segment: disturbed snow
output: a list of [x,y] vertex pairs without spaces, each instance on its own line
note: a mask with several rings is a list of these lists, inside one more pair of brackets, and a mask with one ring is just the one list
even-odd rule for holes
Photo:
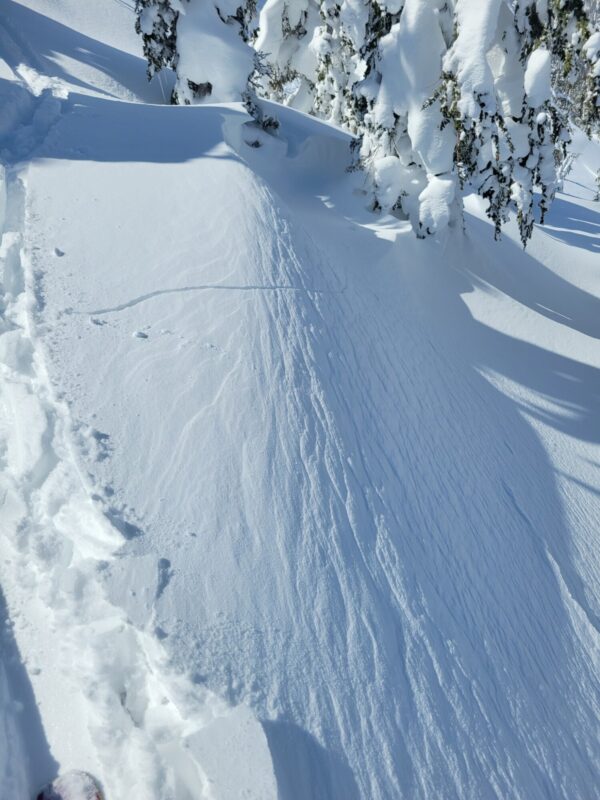
[[512,232],[496,246],[476,201],[470,201],[466,233],[417,242],[406,223],[364,212],[359,176],[346,174],[347,138],[334,129],[286,109],[277,139],[256,133],[238,106],[160,107],[160,85],[146,87],[135,40],[121,34],[133,22],[127,3],[13,2],[0,12],[2,53],[0,134],[7,186],[2,245],[4,308],[0,349],[3,528],[1,578],[9,617],[0,682],[0,743],[10,741],[15,754],[0,764],[18,799],[60,770],[77,767],[97,774],[111,798],[276,797],[286,800],[375,798],[593,798],[598,760],[599,350],[599,216],[591,198],[599,146],[577,142],[583,152],[548,221],[523,254]]

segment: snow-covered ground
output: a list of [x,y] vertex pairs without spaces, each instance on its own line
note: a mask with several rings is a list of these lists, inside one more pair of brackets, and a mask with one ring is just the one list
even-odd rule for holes
[[147,85],[127,0],[12,0],[0,8],[0,147],[3,161],[3,320],[0,340],[1,584],[6,602],[0,682],[0,774],[17,800],[62,769],[87,768],[102,780],[109,798],[281,798],[285,800],[391,800],[397,798],[592,798],[598,796],[600,443],[600,215],[592,197],[600,146],[577,140],[581,154],[547,221],[523,253],[515,229],[497,245],[476,201],[470,201],[465,232],[419,242],[406,223],[365,212],[359,174],[347,174],[346,135],[297,112],[282,109],[278,138],[259,138],[239,106],[166,107],[160,82]]

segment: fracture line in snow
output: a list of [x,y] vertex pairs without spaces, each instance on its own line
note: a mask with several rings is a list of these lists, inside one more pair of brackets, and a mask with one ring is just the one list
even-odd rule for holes
[[338,293],[338,290],[315,289],[285,285],[236,285],[206,284],[166,289],[153,291],[116,306],[92,310],[79,311],[72,309],[66,309],[64,313],[69,314],[89,315],[96,316],[119,312],[135,306],[158,296],[169,294],[211,290],[244,291],[259,291],[263,292],[274,291],[285,291],[300,292],[308,294],[327,294]]

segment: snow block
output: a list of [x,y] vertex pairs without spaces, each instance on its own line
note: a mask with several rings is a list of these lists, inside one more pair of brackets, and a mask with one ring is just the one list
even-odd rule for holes
[[219,718],[187,739],[188,748],[205,773],[210,785],[213,795],[221,800],[238,800],[241,796],[247,800],[277,800],[278,795],[275,775],[267,739],[261,724],[248,708],[241,706],[234,709],[227,716]]

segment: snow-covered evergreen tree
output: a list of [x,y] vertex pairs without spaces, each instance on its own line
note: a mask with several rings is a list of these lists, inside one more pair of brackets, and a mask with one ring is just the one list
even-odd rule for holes
[[366,32],[366,78],[352,87],[356,95],[365,99],[360,156],[372,179],[375,206],[407,212],[419,233],[435,230],[456,217],[457,191],[475,190],[488,201],[487,211],[498,234],[511,206],[516,208],[523,243],[531,236],[537,192],[542,218],[556,189],[556,167],[564,157],[569,134],[567,120],[552,101],[551,58],[574,70],[574,54],[585,67],[577,75],[586,82],[585,113],[588,119],[598,118],[597,35],[592,33],[584,4],[542,0],[521,5],[501,0],[407,0],[383,7],[374,3]]
[[[556,167],[564,159],[569,138],[568,121],[554,102],[552,83],[552,57],[567,69],[574,53],[591,68],[585,49],[590,37],[585,5],[581,0],[537,0],[514,4],[510,2],[483,2],[477,7],[469,0],[456,0],[455,12],[458,34],[444,61],[445,112],[454,122],[458,134],[457,167],[469,186],[488,200],[488,212],[498,233],[510,206],[516,207],[522,242],[526,243],[533,229],[536,192],[542,220],[556,189]],[[597,98],[591,102],[591,85],[586,74],[579,74],[589,87],[586,96],[588,118],[598,116]]]
[[177,63],[177,49],[176,26],[179,14],[179,2],[170,0],[136,0],[136,32],[142,36],[144,53],[148,62],[148,77],[152,78],[155,74],[164,68],[175,68]]
[[[138,0],[138,27],[143,36],[150,74],[163,66],[173,66],[178,76],[173,98],[178,102],[243,99],[251,113],[264,124],[257,93],[341,125],[357,136],[356,162],[367,174],[372,207],[410,218],[418,235],[435,232],[460,218],[462,194],[473,190],[485,199],[497,236],[512,207],[516,210],[523,244],[531,236],[537,207],[543,220],[557,186],[557,170],[566,156],[571,115],[590,132],[600,119],[600,36],[596,0],[267,0],[261,11],[253,61],[250,47],[255,0],[227,0],[218,7],[204,0]],[[559,94],[569,99],[561,104]]]
[[256,0],[220,0],[219,4],[202,0],[136,0],[137,30],[142,34],[150,78],[162,68],[174,68],[176,79],[171,102],[181,104],[192,104],[204,101],[215,102],[229,102],[251,97],[252,91],[249,81],[255,70],[256,56],[251,44],[254,34],[252,23],[256,9]]
[[332,123],[344,127],[354,134],[360,132],[352,89],[355,83],[363,77],[365,65],[360,53],[368,18],[368,5],[362,0],[348,0],[344,3],[334,0],[321,0],[320,7],[322,22],[315,38],[314,47],[318,59],[315,86],[314,113]]
[[413,0],[392,0],[383,4],[372,3],[361,52],[366,61],[365,78],[354,85],[355,106],[361,119],[359,158],[371,177],[374,207],[407,215],[419,235],[435,231],[456,217],[457,207],[456,177],[453,173],[454,131],[446,124],[438,103],[430,100],[439,83],[443,55],[447,49],[452,30],[449,8],[444,2]]
[[313,112],[315,101],[315,87],[319,63],[318,44],[323,24],[319,0],[267,0],[261,11],[256,46],[268,67],[268,71],[262,83],[262,93],[271,99],[306,112]]

